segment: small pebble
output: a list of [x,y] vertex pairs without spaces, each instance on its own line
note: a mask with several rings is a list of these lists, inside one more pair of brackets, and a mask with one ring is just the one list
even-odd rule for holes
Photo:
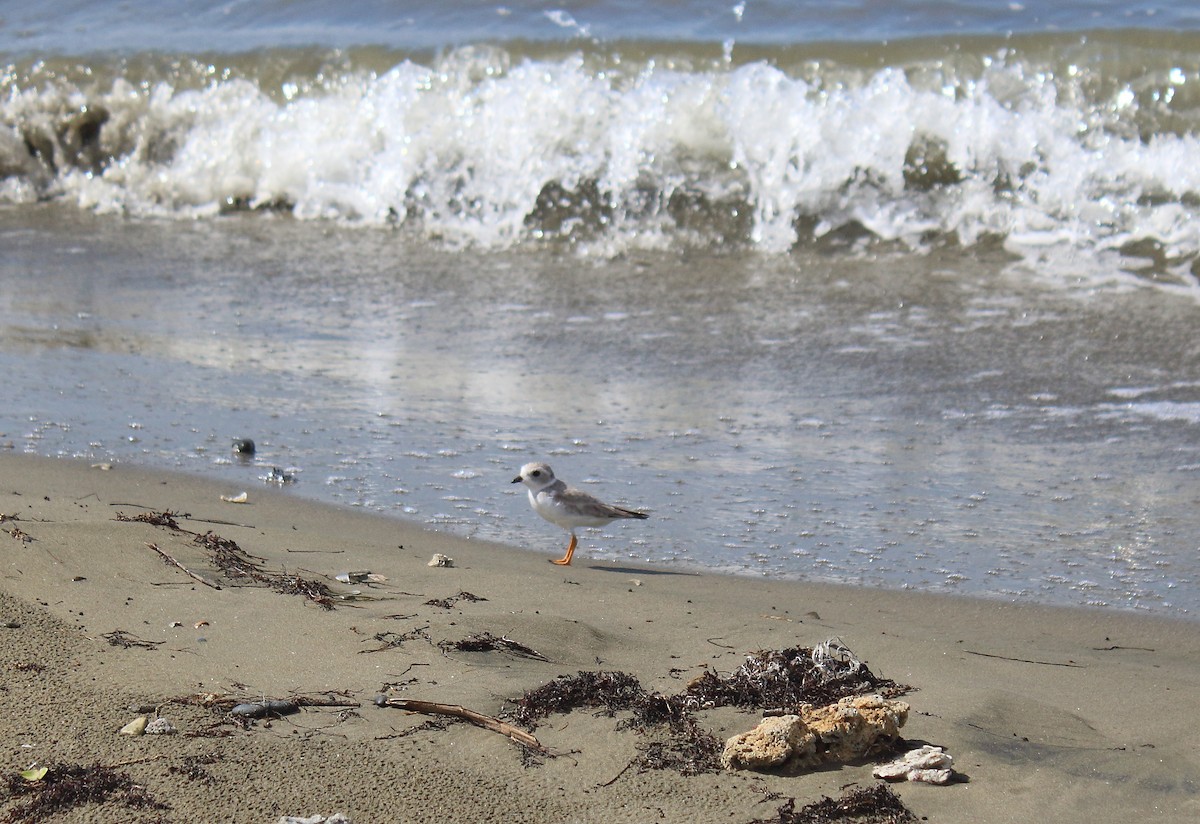
[[145,725],[144,733],[148,735],[167,735],[176,733],[177,731],[174,725],[167,719],[163,717],[159,717]]

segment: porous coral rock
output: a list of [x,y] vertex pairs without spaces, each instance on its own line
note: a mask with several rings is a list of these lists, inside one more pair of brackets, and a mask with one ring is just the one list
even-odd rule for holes
[[942,785],[950,783],[955,776],[952,768],[953,758],[940,747],[926,745],[918,749],[910,751],[892,762],[876,766],[872,771],[875,777],[891,780],[907,780]]
[[728,769],[760,769],[776,767],[811,768],[827,763],[848,763],[885,748],[898,738],[900,729],[906,721],[909,707],[907,703],[872,695],[848,697],[822,707],[801,706],[796,714],[763,719],[756,729],[728,738],[721,762]]
[[726,769],[765,769],[778,766],[792,758],[794,753],[811,753],[815,751],[816,737],[797,714],[764,718],[756,728],[733,737],[727,741],[721,760]]

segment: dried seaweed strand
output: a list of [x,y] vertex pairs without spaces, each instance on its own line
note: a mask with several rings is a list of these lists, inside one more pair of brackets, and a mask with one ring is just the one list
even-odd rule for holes
[[964,649],[963,652],[968,654],[1002,660],[1022,663],[1073,668],[1087,668],[1083,665],[1072,662],[1060,662],[1046,661],[1013,657]]
[[485,631],[479,633],[475,633],[455,642],[445,641],[439,642],[439,646],[444,652],[451,649],[459,651],[472,652],[487,652],[499,650],[525,657],[546,662],[551,661],[547,657],[528,646],[504,636],[500,638]]
[[[267,572],[256,562],[267,560],[245,552],[233,541],[217,535],[210,530],[203,534],[184,529],[178,525],[177,517],[191,517],[166,510],[162,512],[148,512],[131,517],[121,512],[117,513],[116,520],[126,522],[142,522],[167,528],[173,531],[192,535],[195,542],[208,550],[212,563],[222,572],[232,578],[245,578],[269,587],[283,594],[297,594],[302,595],[325,609],[333,610],[335,593],[322,583],[296,575]],[[216,589],[220,587],[205,581],[157,547],[147,543],[168,562],[174,564],[190,576]],[[470,595],[462,592],[459,597]]]

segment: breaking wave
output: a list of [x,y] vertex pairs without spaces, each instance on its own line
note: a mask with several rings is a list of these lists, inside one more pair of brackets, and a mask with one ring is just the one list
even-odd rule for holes
[[499,249],[527,243],[561,243],[606,256],[630,250],[729,246],[777,255],[801,244],[896,244],[907,249],[999,242],[1018,254],[1049,247],[1139,257],[1161,271],[1194,281],[1200,242],[1200,145],[1195,130],[1200,99],[1200,38],[1155,36],[1153,44],[1129,32],[952,43],[935,39],[872,47],[709,48],[630,43],[569,49],[550,45],[475,46],[421,56],[374,50],[280,50],[215,58],[148,55],[8,65],[0,79],[0,199],[16,205],[61,200],[95,212],[159,218],[205,218],[235,211],[283,212],[296,218],[394,226],[443,243]]

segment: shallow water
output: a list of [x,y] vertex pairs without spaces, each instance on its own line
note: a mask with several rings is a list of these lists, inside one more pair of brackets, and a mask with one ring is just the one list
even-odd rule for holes
[[[832,254],[815,247],[788,255],[632,253],[600,262],[549,247],[489,253],[442,249],[396,231],[246,214],[198,222],[120,220],[41,205],[0,211],[0,368],[7,389],[0,405],[0,442],[16,450],[184,469],[227,479],[231,493],[258,488],[272,466],[294,470],[293,493],[408,517],[463,535],[498,539],[549,554],[561,551],[565,535],[533,514],[511,479],[522,462],[546,458],[561,476],[608,500],[647,509],[654,517],[583,536],[584,556],[1058,603],[1107,605],[1188,617],[1200,609],[1200,520],[1195,516],[1200,455],[1200,364],[1194,336],[1200,303],[1137,276],[1097,284],[1083,261],[1077,279],[1050,277],[986,244],[964,252]],[[260,453],[243,463],[230,450],[234,437],[254,438]]]

